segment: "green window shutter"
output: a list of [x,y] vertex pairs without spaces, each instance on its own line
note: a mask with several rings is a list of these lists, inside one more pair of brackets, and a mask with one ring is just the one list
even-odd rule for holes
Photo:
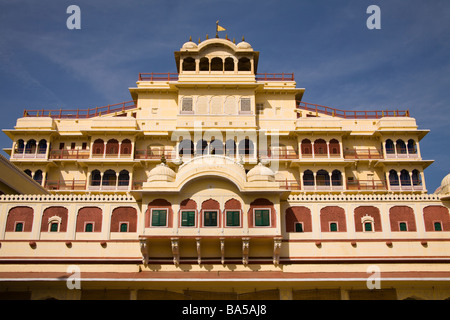
[[89,224],[86,224],[85,228],[85,232],[93,232],[93,224],[91,223],[87,223]]
[[435,222],[434,225],[434,230],[437,231],[442,231],[442,224],[439,222]]
[[152,213],[152,226],[159,226],[159,212],[161,211],[157,210],[153,210]]
[[181,225],[183,226],[187,226],[188,222],[188,212],[184,212],[186,211],[182,212],[182,218]]
[[255,226],[270,226],[270,211],[268,210],[255,210]]
[[195,213],[194,211],[190,211],[189,213],[188,211],[188,226],[195,226]]
[[166,226],[166,222],[167,210],[152,210],[152,226]]
[[184,226],[195,226],[195,211],[183,211],[182,214],[182,220],[181,225]]
[[126,223],[122,223],[120,226],[120,232],[127,232],[128,230],[128,225]]
[[204,214],[204,223],[203,221],[204,226],[217,226],[217,212],[215,211],[205,211]]
[[303,232],[303,224],[301,223],[296,223],[295,227],[295,231],[298,232]]
[[401,222],[399,225],[400,229],[400,231],[407,231],[407,224],[405,222]]
[[23,230],[23,223],[17,223],[15,227],[15,232],[22,232]]
[[337,232],[338,228],[337,227],[337,223],[331,223],[330,226],[330,231],[333,232]]
[[56,222],[52,223],[51,222],[50,231],[51,232],[57,232],[58,230],[58,223],[54,223]]
[[233,211],[233,225],[235,226],[239,226],[240,224],[240,213],[239,211],[235,211],[234,213]]
[[270,226],[270,212],[268,210],[264,210],[263,213],[263,225],[266,226]]
[[372,224],[373,223],[367,222],[365,223],[364,224],[364,230],[367,231],[372,231]]
[[234,226],[233,221],[233,212],[231,211],[227,211],[226,215],[227,221],[227,226]]

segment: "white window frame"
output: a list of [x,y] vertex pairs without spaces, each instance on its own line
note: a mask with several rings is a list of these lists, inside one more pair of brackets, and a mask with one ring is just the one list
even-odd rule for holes
[[[167,228],[168,226],[168,211],[170,211],[166,208],[152,208],[150,214],[150,227],[153,228]],[[166,220],[165,218],[166,223],[165,226],[154,226],[152,225],[153,215],[153,210],[157,210],[160,211],[165,210],[166,214]]]
[[[220,214],[219,210],[215,209],[210,209],[212,210],[207,209],[203,209],[201,210],[202,214],[202,227],[209,228],[215,228],[219,227],[220,223]],[[205,215],[204,217],[205,212],[216,212],[217,216],[216,222],[217,220],[217,225],[215,226],[206,226],[205,223]]]
[[[223,217],[224,223],[224,227],[227,228],[242,228],[242,222],[243,214],[242,209],[227,209],[225,210],[224,211],[224,219]],[[227,213],[228,211],[237,212],[239,212],[239,225],[237,226],[228,226],[227,223]]]
[[[179,211],[179,227],[182,228],[197,228],[198,220],[198,211],[195,209],[183,209]],[[182,223],[182,218],[183,212],[191,212],[193,211],[194,213],[194,225],[192,226],[183,226]]]
[[[272,215],[272,211],[271,208],[253,208],[253,214],[252,227],[257,228],[270,228],[272,227],[272,223],[271,219]],[[268,210],[269,212],[269,226],[256,226],[256,220],[255,218],[256,210]]]

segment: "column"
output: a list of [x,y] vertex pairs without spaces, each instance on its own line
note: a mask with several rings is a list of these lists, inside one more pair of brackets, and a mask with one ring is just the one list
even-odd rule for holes
[[50,147],[50,141],[46,141],[46,147],[47,145],[46,150],[46,159],[50,158],[49,157]]
[[119,172],[116,172],[116,179],[115,186],[115,190],[118,190],[119,174]]
[[105,140],[104,145],[103,159],[104,158],[106,158],[106,149],[107,143]]
[[419,145],[419,142],[416,142],[417,155],[419,159],[422,159]]
[[121,146],[122,142],[120,141],[119,140],[118,147],[118,156],[119,160],[121,156]]
[[102,172],[100,172],[101,177],[100,182],[99,190],[102,190],[103,182],[103,177],[104,173]]
[[314,190],[317,190],[317,179],[316,178],[317,172],[313,172],[314,180]]
[[391,189],[389,177],[389,172],[387,171],[385,172],[386,186],[388,191],[391,191]]
[[326,142],[327,148],[327,158],[330,158],[329,143],[329,141]]
[[424,191],[428,190],[426,189],[425,178],[424,173],[422,170],[420,173],[422,184],[422,191],[426,192]]

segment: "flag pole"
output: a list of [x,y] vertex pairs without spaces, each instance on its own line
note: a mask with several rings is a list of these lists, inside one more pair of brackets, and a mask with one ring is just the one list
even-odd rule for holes
[[219,20],[217,20],[216,23],[216,38],[218,38],[218,26]]

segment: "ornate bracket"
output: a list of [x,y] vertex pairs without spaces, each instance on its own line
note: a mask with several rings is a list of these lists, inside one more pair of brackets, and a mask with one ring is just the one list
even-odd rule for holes
[[245,265],[248,265],[249,259],[249,250],[250,238],[242,238],[242,251],[243,257],[242,257],[244,266]]
[[280,238],[274,238],[274,245],[273,262],[275,266],[277,266],[279,265],[280,253],[281,249],[282,239]]
[[143,259],[143,263],[146,267],[148,264],[149,259],[148,252],[148,247],[147,240],[145,239],[140,239],[140,248],[142,255]]
[[171,238],[171,245],[173,257],[173,261],[176,266],[178,266],[180,261],[179,248],[179,239],[177,238]]
[[198,265],[202,264],[201,263],[201,238],[196,238],[196,244],[198,259]]
[[221,256],[221,262],[223,266],[225,263],[225,239],[223,238],[220,239]]

